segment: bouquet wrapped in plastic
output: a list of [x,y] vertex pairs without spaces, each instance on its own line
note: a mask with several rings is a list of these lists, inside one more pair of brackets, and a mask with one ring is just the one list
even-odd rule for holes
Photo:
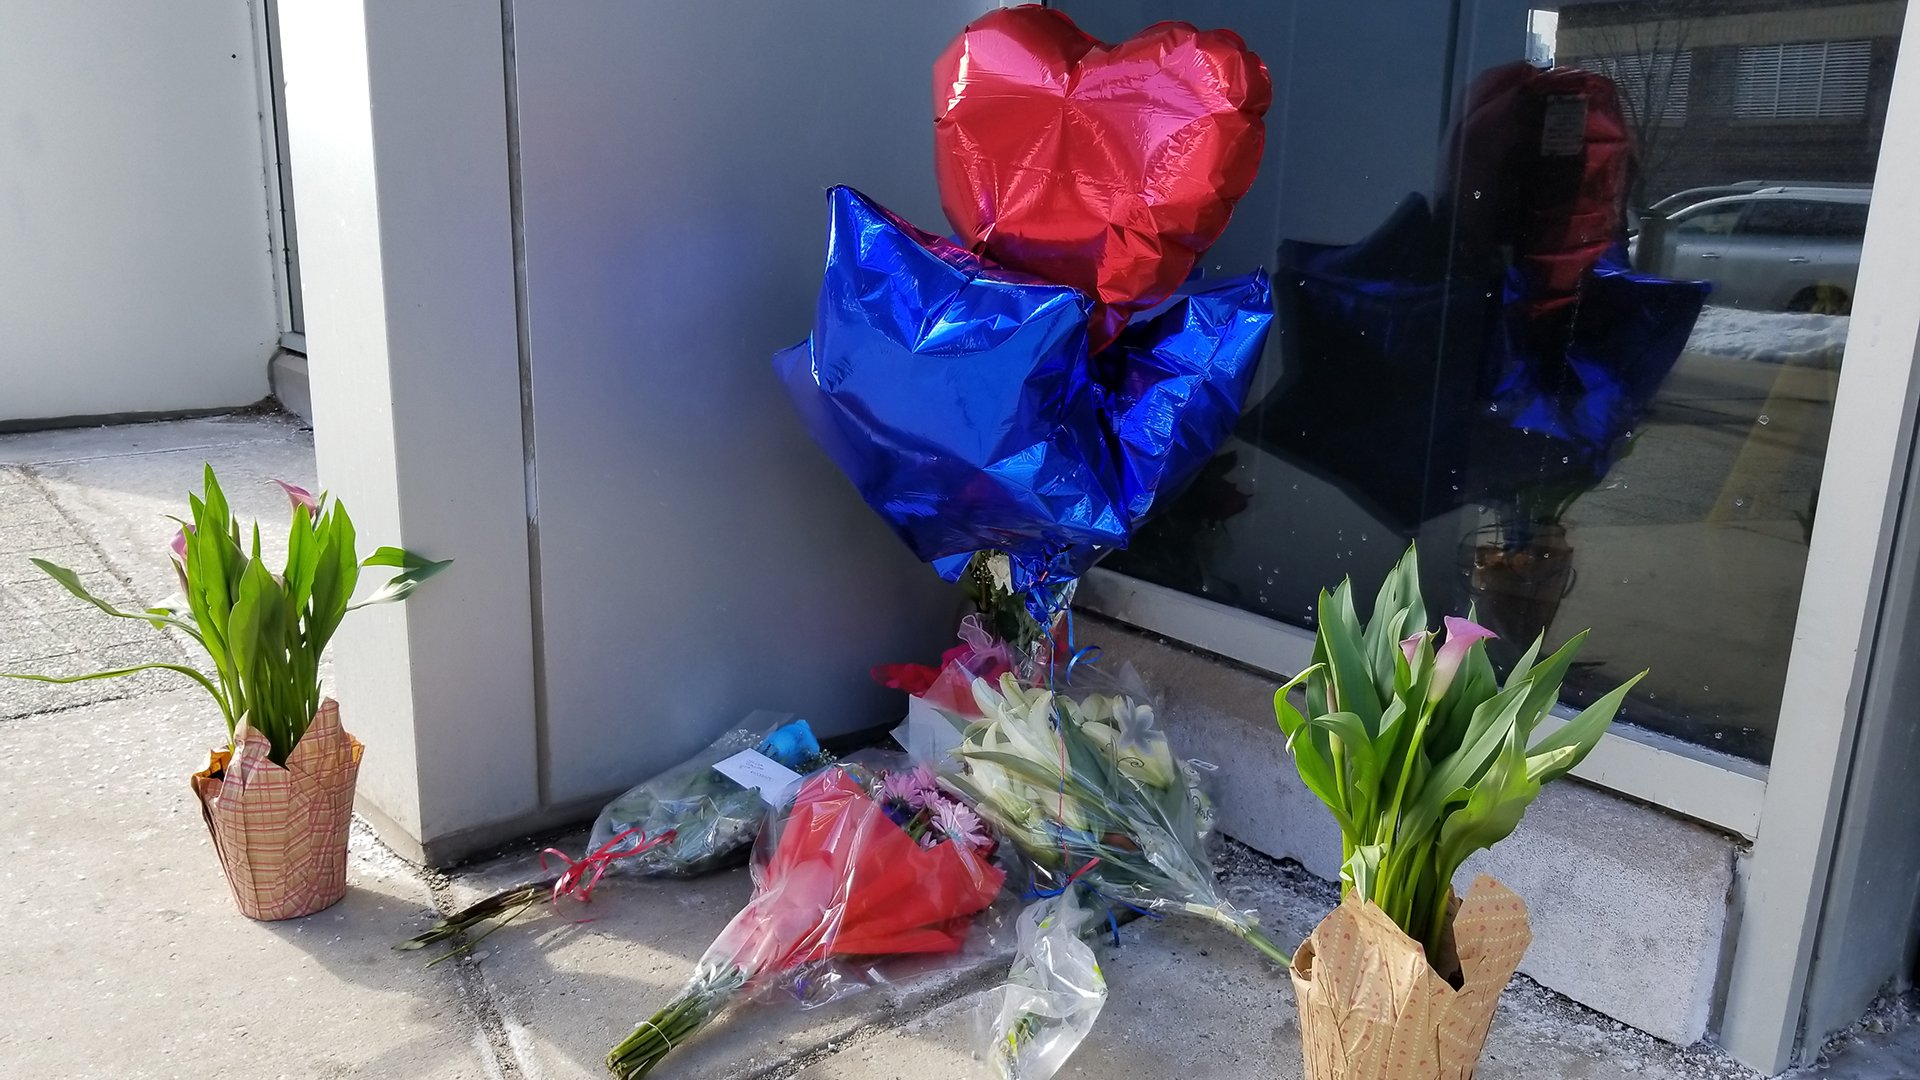
[[957,632],[961,643],[944,652],[937,667],[908,663],[881,665],[872,669],[875,682],[908,693],[906,719],[892,731],[892,737],[915,760],[939,768],[959,741],[966,721],[977,719],[972,684],[977,677],[995,681],[1003,674],[1020,670],[1022,658],[1008,644],[988,631],[980,614],[966,616]]
[[1058,1071],[1090,1031],[1108,997],[1107,984],[1092,949],[1083,936],[1098,920],[1097,913],[1081,905],[1072,889],[1035,901],[1020,914],[1015,957],[1006,981],[987,997],[983,1008],[991,1064],[1001,1080],[1047,1080]]
[[1204,847],[1209,807],[1188,764],[1175,760],[1164,734],[1154,727],[1152,707],[1132,693],[1088,693],[1078,699],[1028,685],[1007,674],[995,686],[982,679],[973,683],[980,720],[968,726],[954,755],[963,765],[941,776],[1044,872],[1084,883],[1109,902],[1149,914],[1184,913],[1224,926],[1278,964],[1287,965],[1291,957],[1266,937],[1253,913],[1236,908],[1219,894]]
[[810,772],[827,762],[808,722],[792,715],[757,712],[748,717],[745,726],[726,733],[696,755],[634,787],[609,803],[594,823],[588,849],[599,850],[619,835],[672,837],[647,851],[613,862],[610,872],[650,876],[691,877],[743,863],[761,824],[768,801],[761,789],[734,780],[717,766],[750,750],[796,772]]
[[925,767],[886,769],[845,762],[818,771],[803,782],[786,811],[767,824],[754,853],[755,895],[706,950],[685,988],[606,1056],[609,1069],[624,1080],[644,1076],[675,1047],[683,1044],[738,994],[760,991],[813,972],[837,957],[951,953],[963,947],[973,917],[992,903],[1005,877],[990,861],[994,844],[978,815],[940,789]]
[[[567,865],[561,874],[499,892],[441,919],[425,932],[395,946],[409,951],[452,938],[493,919],[500,920],[487,934],[518,917],[544,897],[570,896],[587,903],[598,880],[608,872],[648,876],[691,877],[736,865],[745,860],[770,804],[786,793],[766,790],[765,783],[790,781],[828,762],[808,722],[790,714],[761,711],[748,715],[744,726],[725,733],[697,754],[631,788],[609,804],[595,822],[585,855],[577,860],[551,847],[540,855],[543,870],[550,854]],[[435,963],[473,947],[485,934],[440,957]],[[759,770],[747,773],[729,766],[743,759]],[[758,785],[747,782],[758,774],[773,778]]]

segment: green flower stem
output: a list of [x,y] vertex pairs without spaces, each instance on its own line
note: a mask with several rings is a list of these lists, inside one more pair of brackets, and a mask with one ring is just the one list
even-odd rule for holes
[[1249,925],[1239,929],[1240,934],[1247,942],[1277,965],[1285,969],[1290,969],[1292,965],[1292,956],[1281,949],[1256,925]]
[[636,1080],[647,1075],[672,1050],[690,1039],[715,1016],[748,981],[748,973],[741,967],[703,964],[698,968],[692,981],[665,1007],[637,1027],[635,1031],[607,1054],[606,1063],[610,1071],[622,1080]]
[[496,924],[484,933],[461,944],[429,963],[428,967],[470,951],[499,928],[512,922],[551,892],[554,882],[550,879],[542,882],[525,884],[493,895],[439,920],[428,931],[393,946],[398,951],[412,951],[464,934],[489,920],[497,919]]
[[1250,915],[1222,907],[1193,903],[1183,905],[1186,911],[1218,924],[1230,930],[1282,968],[1291,968],[1292,957],[1269,938]]

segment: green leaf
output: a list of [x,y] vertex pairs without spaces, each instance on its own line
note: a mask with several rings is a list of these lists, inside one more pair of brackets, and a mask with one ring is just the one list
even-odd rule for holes
[[1274,701],[1278,723],[1286,738],[1286,747],[1304,784],[1333,813],[1346,835],[1355,835],[1355,824],[1348,812],[1346,796],[1336,781],[1331,758],[1323,746],[1316,744],[1310,733],[1314,730],[1307,718],[1288,701],[1290,692],[1304,681],[1309,681],[1322,670],[1316,665],[1299,674],[1276,692]]
[[1450,880],[1457,869],[1472,852],[1487,848],[1511,835],[1531,803],[1541,790],[1541,784],[1529,777],[1519,732],[1515,729],[1486,772],[1472,788],[1464,805],[1447,818],[1442,826],[1436,856],[1436,867],[1441,880]]
[[1559,746],[1539,754],[1530,754],[1526,759],[1527,778],[1542,785],[1570,770],[1580,757],[1579,747]]
[[1365,657],[1350,592],[1350,582],[1344,582],[1332,593],[1322,592],[1320,596],[1318,638],[1325,644],[1328,664],[1337,700],[1336,707],[1328,711],[1348,711],[1358,714],[1369,732],[1377,731],[1382,709],[1381,697],[1373,684],[1371,671]]
[[1529,733],[1541,717],[1557,703],[1560,689],[1568,670],[1589,635],[1589,631],[1584,630],[1575,635],[1553,654],[1533,667],[1525,680],[1529,685],[1526,703],[1519,714],[1524,732]]
[[[1421,702],[1423,697],[1396,697],[1383,712],[1379,737],[1375,740],[1374,749],[1379,765],[1379,774],[1383,781],[1391,781],[1400,776],[1406,766],[1408,754],[1415,754],[1417,759],[1423,759],[1413,741],[1418,724],[1417,717],[1419,710],[1408,706],[1408,701]],[[1384,785],[1381,790],[1383,800],[1388,794]],[[1386,805],[1384,800],[1375,807]]]
[[[1530,770],[1538,775],[1539,782],[1544,784],[1570,771],[1586,758],[1607,730],[1626,696],[1648,672],[1642,671],[1580,712],[1575,718],[1531,747],[1527,752]],[[1532,763],[1560,751],[1571,751],[1570,755],[1537,765]]]
[[1527,677],[1536,661],[1544,641],[1544,632],[1536,635],[1532,643],[1511,669],[1502,688],[1511,687]]
[[1490,697],[1476,709],[1463,744],[1444,758],[1424,780],[1406,813],[1402,836],[1420,836],[1439,823],[1447,805],[1468,797],[1467,791],[1491,765],[1512,732],[1519,712],[1525,703],[1525,683]]
[[289,529],[288,554],[283,575],[291,603],[297,611],[305,612],[311,598],[314,574],[319,554],[313,516],[303,508],[294,508]]
[[[0,672],[0,678],[6,678],[55,684],[68,684],[126,676],[148,670],[166,670],[185,675],[198,683],[212,695],[225,713],[227,707],[224,698],[211,682],[199,670],[183,665],[159,662],[152,662],[125,668],[70,676],[53,676],[25,673]],[[230,736],[234,725],[232,716],[227,716]]]
[[1364,900],[1376,900],[1380,868],[1387,849],[1382,844],[1357,845],[1341,871],[1341,879]]
[[[1057,716],[1057,728],[1062,746],[1066,752],[1070,774],[1084,783],[1091,791],[1116,791],[1121,780],[1116,761],[1107,750],[1095,745],[1082,731],[1078,723],[1064,716]],[[1061,704],[1056,697],[1056,709]]]
[[1315,664],[1300,672],[1277,690],[1274,698],[1277,720],[1283,732],[1289,736],[1295,731],[1306,725],[1306,718],[1290,703],[1290,695],[1293,690],[1323,670],[1320,665]]
[[1394,685],[1397,662],[1404,662],[1399,647],[1400,640],[1426,629],[1424,607],[1420,592],[1416,548],[1412,545],[1383,580],[1363,636],[1363,642],[1375,685],[1382,688]]
[[419,584],[451,566],[453,559],[434,561],[396,547],[381,547],[360,564],[364,567],[381,566],[401,567],[401,571],[388,580],[379,590],[362,600],[350,604],[346,610],[355,610],[376,604],[403,601]]
[[1337,737],[1347,756],[1349,798],[1346,802],[1349,813],[1358,821],[1371,817],[1372,810],[1382,802],[1379,787],[1381,769],[1374,744],[1359,716],[1350,712],[1338,712],[1312,718],[1309,722]]
[[228,641],[236,673],[242,685],[249,687],[248,718],[271,742],[273,736],[266,695],[274,688],[262,679],[265,653],[271,648],[266,631],[272,615],[270,592],[277,589],[270,574],[259,561],[253,561],[243,576],[228,621]]
[[344,504],[336,500],[330,507],[319,528],[320,548],[315,576],[308,639],[309,645],[316,653],[323,650],[347,612],[358,580],[360,565],[356,558],[354,528]]
[[130,613],[119,609],[89,592],[74,571],[41,558],[30,558],[30,562],[51,577],[69,592],[113,617],[142,621],[157,626],[164,624],[181,628],[197,639],[201,636],[194,624],[157,609],[139,613]]

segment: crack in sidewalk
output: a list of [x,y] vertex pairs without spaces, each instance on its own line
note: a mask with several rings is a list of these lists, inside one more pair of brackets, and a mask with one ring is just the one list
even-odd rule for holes
[[[467,951],[451,962],[457,974],[457,996],[466,1019],[474,1026],[476,1047],[487,1055],[488,1075],[496,1080],[537,1080],[539,1071],[525,1051],[507,1012],[485,976],[482,959]],[[418,866],[393,853],[394,858],[405,864],[427,889],[433,908],[443,917],[453,914],[460,907],[453,899],[451,878],[432,868]],[[464,931],[449,942],[456,948],[464,948],[468,942]],[[393,854],[376,838],[382,848]]]

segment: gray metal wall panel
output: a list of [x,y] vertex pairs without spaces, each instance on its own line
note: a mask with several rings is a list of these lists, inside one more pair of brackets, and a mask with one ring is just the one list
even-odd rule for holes
[[1809,1057],[1834,1033],[1852,1024],[1890,980],[1904,986],[1913,984],[1916,900],[1920,898],[1920,719],[1913,704],[1920,696],[1920,535],[1916,535],[1916,512],[1920,510],[1919,471],[1910,466],[1898,535],[1887,582],[1887,596],[1877,631],[1850,777],[1840,815],[1833,867],[1812,962],[1806,1007],[1804,1055]]
[[821,269],[827,185],[850,183],[923,226],[944,231],[932,170],[930,64],[954,32],[989,4],[981,0],[834,0],[608,4],[576,0],[514,5],[543,612],[549,802],[600,794],[684,755],[754,708],[800,711],[831,729],[882,721],[903,703],[867,680],[874,662],[929,658],[947,633],[956,597],[890,535],[801,429],[770,369],[769,355],[806,334]]

